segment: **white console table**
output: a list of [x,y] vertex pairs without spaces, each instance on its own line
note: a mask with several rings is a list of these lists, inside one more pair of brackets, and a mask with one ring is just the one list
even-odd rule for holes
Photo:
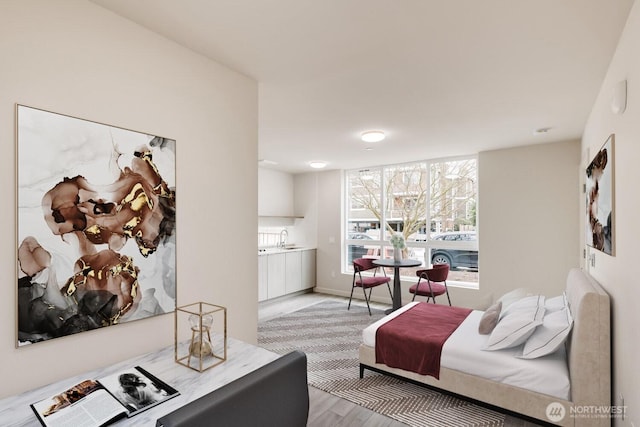
[[130,418],[121,419],[112,425],[117,426],[142,426],[155,427],[157,419],[202,396],[280,357],[278,354],[234,339],[228,338],[227,361],[201,373],[174,362],[174,346],[167,347],[159,351],[132,358],[111,366],[82,374],[17,395],[0,400],[0,426],[41,426],[30,405],[35,402],[50,397],[63,391],[86,379],[97,379],[133,366],[140,366],[178,390],[180,395]]

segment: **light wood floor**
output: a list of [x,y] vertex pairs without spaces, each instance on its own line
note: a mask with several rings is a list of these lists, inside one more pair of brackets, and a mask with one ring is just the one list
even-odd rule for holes
[[[375,427],[407,427],[402,423],[358,405],[315,388],[309,386],[310,409],[307,427],[356,427],[360,426]],[[266,321],[301,309],[325,300],[348,301],[348,298],[316,293],[304,293],[279,298],[259,303],[259,311],[258,315],[259,321]],[[538,427],[538,424],[516,418],[508,415],[504,427]],[[389,305],[372,302],[371,308],[388,309]],[[354,300],[352,304],[366,306],[364,300]]]

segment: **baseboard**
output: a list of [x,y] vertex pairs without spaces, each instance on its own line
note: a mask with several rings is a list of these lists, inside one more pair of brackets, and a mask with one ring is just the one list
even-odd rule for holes
[[[325,288],[317,286],[313,288],[313,292],[342,297],[349,298],[352,291],[344,292],[329,288]],[[376,297],[376,295],[372,293],[371,301],[373,302],[390,305],[393,303],[389,298],[380,297]],[[359,288],[354,291],[353,299],[356,299],[365,302],[364,298],[360,289]],[[385,287],[385,291],[388,295],[388,292]]]

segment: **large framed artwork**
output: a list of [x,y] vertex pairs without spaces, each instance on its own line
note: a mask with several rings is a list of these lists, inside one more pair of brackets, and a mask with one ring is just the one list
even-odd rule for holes
[[176,233],[175,140],[98,123],[17,104],[17,245],[18,249],[17,302],[17,346],[20,346],[174,311],[176,304]]
[[614,187],[614,147],[615,137],[612,133],[586,169],[586,244],[609,255],[615,255]]

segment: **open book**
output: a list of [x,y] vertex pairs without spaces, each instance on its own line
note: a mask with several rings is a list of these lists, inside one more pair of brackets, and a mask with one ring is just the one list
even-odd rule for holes
[[133,416],[160,403],[178,395],[179,392],[140,367],[136,367],[96,380],[86,380],[56,395],[30,405],[44,427],[96,427],[106,425],[120,418]]

